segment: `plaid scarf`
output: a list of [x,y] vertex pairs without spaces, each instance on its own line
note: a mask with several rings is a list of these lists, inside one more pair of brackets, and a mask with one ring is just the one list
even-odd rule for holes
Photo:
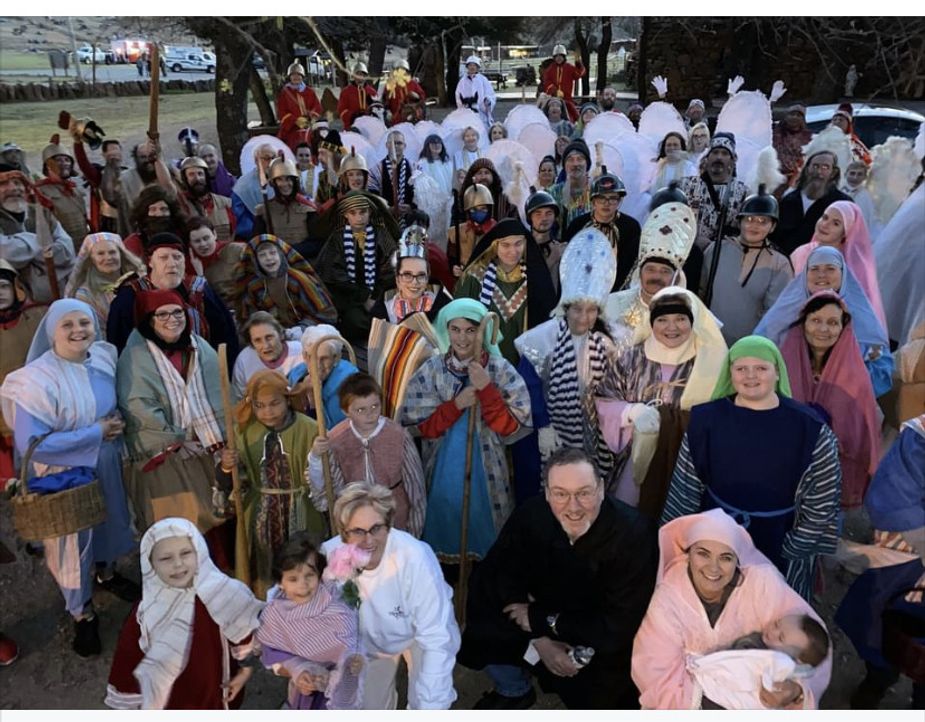
[[599,473],[603,475],[610,470],[612,456],[597,430],[596,412],[593,401],[595,388],[603,378],[607,359],[602,333],[594,331],[588,332],[587,341],[589,347],[590,377],[587,387],[582,395],[579,380],[579,374],[573,339],[566,319],[559,320],[559,328],[549,378],[548,408],[552,425],[565,446],[571,448],[583,448],[595,457]]
[[[374,228],[367,224],[365,246],[363,250],[364,274],[364,285],[372,292],[376,282],[376,242]],[[356,276],[356,245],[351,228],[348,223],[344,229],[343,238],[348,277],[358,283],[362,282]]]
[[202,368],[199,362],[199,342],[194,335],[191,339],[192,351],[187,381],[184,379],[160,348],[150,340],[146,342],[165,387],[173,416],[175,426],[188,429],[206,450],[224,443],[224,434],[207,394]]

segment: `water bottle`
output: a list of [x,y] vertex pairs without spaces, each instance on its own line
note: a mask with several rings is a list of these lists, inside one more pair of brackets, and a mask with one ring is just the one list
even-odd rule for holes
[[595,652],[593,648],[586,646],[576,646],[569,650],[568,656],[576,667],[576,668],[581,669],[590,663]]

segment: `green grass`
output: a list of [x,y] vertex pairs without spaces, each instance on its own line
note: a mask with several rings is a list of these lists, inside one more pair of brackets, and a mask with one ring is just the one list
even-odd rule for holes
[[[107,138],[119,139],[126,150],[145,139],[148,121],[148,99],[145,95],[121,98],[99,98],[80,100],[64,100],[30,103],[6,103],[0,106],[0,142],[15,141],[27,151],[27,163],[35,170],[40,166],[40,153],[53,133],[60,132],[66,145],[70,145],[69,135],[57,128],[57,117],[61,109],[79,117],[92,117],[104,130]],[[214,93],[161,94],[159,117],[159,130],[166,155],[171,158],[180,156],[180,148],[176,140],[178,132],[184,127],[191,126],[199,131],[202,142],[218,143],[215,122]],[[249,107],[249,119],[260,118],[255,105]]]
[[0,50],[0,71],[8,72],[8,71],[40,69],[47,70],[50,76],[51,70],[47,52],[33,53],[5,50]]

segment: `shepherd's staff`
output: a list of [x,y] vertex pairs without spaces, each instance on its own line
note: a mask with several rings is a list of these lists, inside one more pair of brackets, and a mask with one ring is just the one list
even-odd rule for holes
[[52,232],[52,224],[49,218],[51,211],[45,207],[45,203],[49,203],[36,190],[35,217],[35,230],[37,243],[42,250],[42,256],[49,283],[52,301],[60,299],[62,296],[54,259],[54,240]]
[[151,43],[150,60],[151,65],[150,74],[149,107],[149,124],[147,134],[149,139],[157,146],[159,139],[158,125],[159,103],[159,78],[160,74],[159,55],[158,47],[156,43]]
[[[260,186],[263,203],[264,216],[267,232],[272,235],[275,235],[271,212],[268,202],[269,200],[267,190],[268,179],[267,174],[267,170],[264,166],[262,158],[258,157],[257,162],[259,184]],[[280,157],[283,157],[282,152],[280,152]]]
[[[237,464],[233,464],[231,471],[233,495],[236,519],[235,566],[235,577],[246,585],[250,586],[249,546],[247,539],[247,532],[243,509],[243,503]],[[227,344],[221,343],[218,349],[219,372],[227,440],[226,445],[230,451],[236,451],[236,444],[227,357]]]
[[[309,350],[309,370],[316,413],[316,421],[318,429],[318,438],[326,439],[326,428],[318,358],[318,351],[322,344],[329,341],[334,341],[342,343],[346,346],[352,364],[356,367],[356,356],[351,344],[340,336],[329,334],[318,339]],[[322,467],[324,479],[329,521],[332,533],[336,532],[333,515],[334,501],[334,495],[329,456],[326,450],[321,456]]]
[[[461,518],[459,579],[456,597],[456,618],[461,629],[465,624],[469,569],[468,537],[469,515],[473,454],[476,432],[476,420],[478,413],[478,402],[476,401],[469,409]],[[493,312],[488,312],[479,323],[476,346],[473,360],[480,364],[486,326],[491,322],[491,334],[490,345],[496,345],[499,329],[499,316]]]

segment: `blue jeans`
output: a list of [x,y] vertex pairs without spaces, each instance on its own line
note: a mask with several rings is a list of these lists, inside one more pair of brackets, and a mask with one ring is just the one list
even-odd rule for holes
[[532,686],[530,674],[524,668],[513,665],[500,665],[493,664],[485,666],[485,671],[492,680],[496,690],[502,697],[519,697],[528,693]]

